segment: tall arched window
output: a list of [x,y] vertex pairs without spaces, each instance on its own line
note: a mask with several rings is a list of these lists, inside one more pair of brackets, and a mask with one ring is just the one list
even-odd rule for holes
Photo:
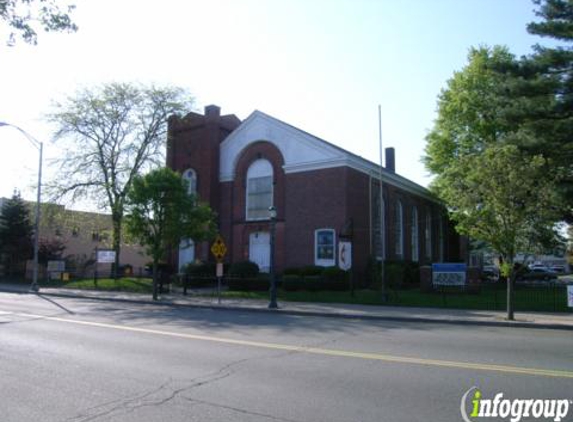
[[431,227],[432,221],[431,211],[427,210],[426,214],[425,235],[425,253],[427,258],[431,260],[432,258],[432,231]]
[[191,169],[187,169],[182,175],[182,178],[187,181],[188,185],[188,194],[193,194],[194,196],[197,192],[197,176],[195,170]]
[[262,220],[269,219],[269,207],[273,205],[273,168],[270,162],[264,159],[256,159],[250,166],[247,172],[246,197],[246,220]]
[[417,207],[412,207],[411,226],[411,257],[412,261],[417,262],[419,261],[419,252],[418,217],[418,212]]
[[397,199],[395,207],[395,253],[397,257],[403,257],[403,207],[401,201]]

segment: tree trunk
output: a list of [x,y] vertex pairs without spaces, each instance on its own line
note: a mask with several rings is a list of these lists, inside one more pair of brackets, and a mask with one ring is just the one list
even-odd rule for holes
[[515,273],[513,260],[512,258],[508,260],[508,264],[510,265],[510,269],[509,276],[507,279],[507,320],[514,320],[514,308],[513,295],[514,291]]
[[153,261],[153,281],[152,285],[153,293],[153,300],[158,300],[158,262],[155,258]]

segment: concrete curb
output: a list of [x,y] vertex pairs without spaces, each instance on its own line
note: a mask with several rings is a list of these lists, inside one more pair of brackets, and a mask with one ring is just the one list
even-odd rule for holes
[[403,322],[412,322],[455,325],[476,326],[529,328],[573,331],[573,324],[569,325],[556,323],[518,321],[489,320],[458,318],[445,318],[372,314],[365,314],[349,312],[332,312],[290,309],[281,308],[277,309],[270,309],[263,307],[242,306],[221,304],[184,303],[169,301],[161,301],[143,300],[135,298],[102,296],[98,297],[73,293],[39,291],[40,293],[11,289],[0,286],[0,291],[24,294],[33,294],[57,297],[62,297],[114,302],[189,308],[235,311],[258,313],[267,313],[298,316],[309,316],[333,318],[378,321]]

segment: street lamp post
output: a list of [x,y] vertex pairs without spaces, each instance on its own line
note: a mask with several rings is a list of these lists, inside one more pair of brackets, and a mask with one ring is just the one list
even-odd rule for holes
[[270,227],[270,266],[269,270],[270,276],[270,302],[268,306],[269,309],[278,309],[277,298],[276,278],[275,267],[275,246],[276,224],[277,212],[275,206],[269,207]]
[[37,196],[34,231],[34,247],[33,270],[33,280],[30,289],[35,292],[39,291],[38,278],[38,262],[39,240],[40,207],[41,199],[42,162],[43,160],[43,143],[35,139],[35,138],[19,127],[5,122],[0,121],[0,127],[5,126],[9,126],[14,128],[24,135],[39,151],[38,181],[37,190]]

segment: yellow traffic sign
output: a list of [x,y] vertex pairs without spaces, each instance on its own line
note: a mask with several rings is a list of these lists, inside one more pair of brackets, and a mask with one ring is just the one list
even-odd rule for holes
[[221,235],[217,235],[213,244],[212,245],[210,250],[217,260],[218,261],[220,262],[226,254],[227,252],[227,248],[225,244]]

